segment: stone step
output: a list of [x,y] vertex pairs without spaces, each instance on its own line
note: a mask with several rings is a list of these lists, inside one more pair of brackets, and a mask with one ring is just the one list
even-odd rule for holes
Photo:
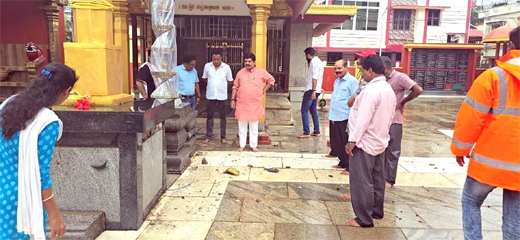
[[[106,220],[104,212],[92,211],[60,211],[64,220],[66,224],[66,232],[62,239],[67,240],[93,240],[97,238],[105,229],[105,224]],[[47,234],[49,237],[50,231],[50,227],[47,223]]]
[[195,151],[196,145],[196,138],[197,137],[193,136],[185,142],[180,150],[175,152],[168,152],[166,157],[167,167],[167,173],[181,173],[189,166],[190,162],[190,155]]

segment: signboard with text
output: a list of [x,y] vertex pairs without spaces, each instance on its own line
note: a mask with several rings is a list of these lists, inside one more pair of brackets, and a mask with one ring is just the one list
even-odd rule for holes
[[176,4],[175,15],[200,15],[223,16],[250,16],[250,11],[245,1],[241,0],[179,0],[174,4]]

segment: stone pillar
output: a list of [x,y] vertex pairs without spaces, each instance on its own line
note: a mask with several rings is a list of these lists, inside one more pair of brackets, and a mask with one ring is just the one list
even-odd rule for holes
[[114,13],[114,35],[115,45],[120,46],[122,50],[121,59],[121,69],[122,79],[123,93],[129,94],[131,93],[130,86],[130,76],[129,47],[128,24],[128,2],[125,0],[113,0],[113,5],[115,6]]
[[62,7],[58,3],[52,0],[46,0],[44,4],[40,9],[44,10],[47,17],[48,31],[48,40],[50,55],[50,62],[61,62],[60,44],[59,35],[59,13]]
[[[271,10],[270,9],[273,4],[273,0],[247,0],[246,2],[249,6],[252,19],[253,23],[252,30],[252,47],[251,45],[252,52],[256,57],[256,66],[261,68],[266,69],[267,63],[267,22]],[[259,130],[262,129],[265,121],[265,113],[260,121],[261,125]],[[264,94],[263,104],[265,110],[266,97]]]
[[[72,91],[77,93],[77,95],[73,95],[63,104],[68,105],[74,105],[77,99],[81,98],[86,94],[90,94],[92,97],[90,101],[93,106],[111,106],[129,102],[133,100],[132,95],[123,92],[121,61],[122,48],[114,44],[114,18],[112,10],[115,8],[109,1],[104,0],[96,2],[84,0],[76,0],[70,5],[73,10],[75,43],[64,43],[65,59],[65,63],[76,70],[77,75],[81,77]],[[125,49],[122,51],[129,51]]]

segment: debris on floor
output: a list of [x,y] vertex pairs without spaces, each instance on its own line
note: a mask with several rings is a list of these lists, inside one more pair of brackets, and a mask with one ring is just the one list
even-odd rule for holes
[[333,175],[327,175],[331,178],[333,178]]
[[292,166],[287,166],[284,168],[286,168],[290,169],[291,167]]
[[251,164],[246,165],[251,168],[254,166]]
[[231,167],[232,168],[228,168],[224,173],[230,174],[235,176],[239,176],[240,172],[237,170]]
[[209,164],[208,163],[208,160],[207,162],[206,158],[203,158],[202,160],[202,164],[205,165]]

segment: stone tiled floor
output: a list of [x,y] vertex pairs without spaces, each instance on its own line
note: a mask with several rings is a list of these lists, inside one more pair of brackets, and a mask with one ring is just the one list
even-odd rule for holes
[[[255,153],[248,151],[240,153],[235,151],[238,146],[236,142],[237,124],[235,120],[228,120],[228,140],[236,140],[224,146],[216,141],[199,148],[190,165],[165,193],[138,231],[106,231],[99,239],[109,239],[240,240],[337,240],[364,239],[383,240],[392,239],[463,239],[460,198],[467,170],[456,165],[449,151],[449,147],[454,121],[462,98],[444,97],[419,98],[407,106],[405,113],[403,151],[399,166],[397,184],[395,188],[385,191],[385,218],[376,221],[373,229],[360,229],[346,226],[345,220],[354,216],[350,202],[341,199],[339,195],[348,191],[349,176],[339,175],[341,171],[330,168],[339,160],[324,158],[330,149],[326,146],[328,132],[327,113],[320,113],[322,137],[299,140],[295,137],[301,133],[301,118],[295,111],[295,126],[270,126],[271,145],[261,146],[261,152]],[[494,190],[483,205],[483,226],[485,239],[501,239],[501,190]],[[204,139],[205,119],[198,119],[198,138]],[[229,167],[235,167],[240,173],[238,177],[223,173]],[[265,165],[280,168],[280,173],[271,173],[264,170]],[[215,123],[215,139],[219,138],[218,119]],[[202,164],[204,158],[208,163]]]

